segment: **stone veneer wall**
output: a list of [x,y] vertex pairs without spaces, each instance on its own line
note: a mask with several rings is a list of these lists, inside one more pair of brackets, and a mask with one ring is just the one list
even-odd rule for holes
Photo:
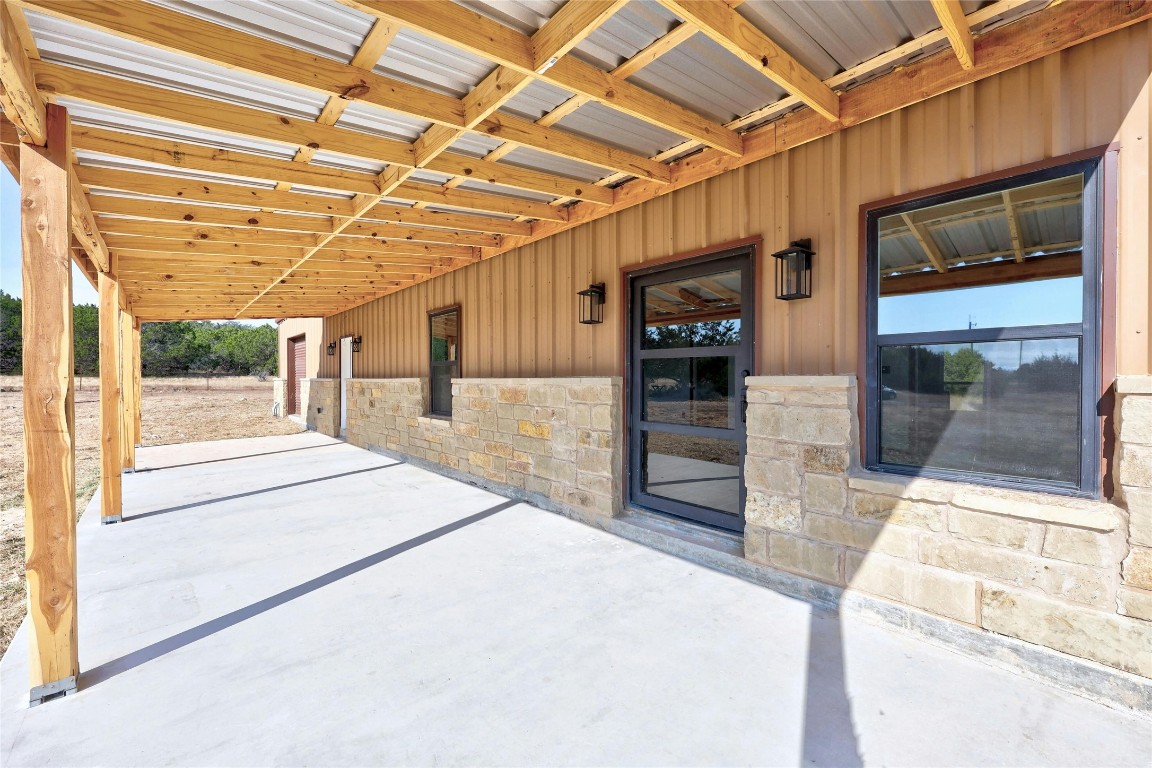
[[1129,552],[1123,563],[1122,584],[1118,592],[1119,613],[1152,622],[1152,376],[1119,377],[1117,383],[1118,461],[1120,490],[1129,514]]
[[301,399],[305,409],[303,414],[307,428],[331,437],[339,437],[340,405],[339,391],[340,379],[322,379],[314,378],[301,380]]
[[959,483],[867,472],[859,468],[856,380],[850,376],[748,378],[748,432],[745,555],[749,560],[885,599],[1147,677],[1152,677],[1152,624],[1149,610],[1152,582],[1152,389],[1121,395],[1121,480],[1130,510],[1109,503]]
[[273,396],[272,417],[287,417],[287,380],[283,378],[273,378]]
[[346,439],[355,446],[399,452],[523,492],[547,504],[605,516],[618,515],[621,509],[621,416],[622,410],[621,379],[614,377],[530,379],[457,379],[452,382],[453,408],[451,419],[428,416],[428,382],[423,379],[350,380]]

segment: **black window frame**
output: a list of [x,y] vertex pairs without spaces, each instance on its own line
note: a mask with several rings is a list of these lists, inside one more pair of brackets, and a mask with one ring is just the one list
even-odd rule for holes
[[[436,382],[439,370],[443,376],[443,370],[448,370],[449,380],[460,377],[461,353],[461,308],[459,304],[427,312],[428,320],[429,342],[428,350],[429,356],[429,389],[428,412],[430,416],[446,417],[450,418],[452,414],[452,398],[450,387],[447,405],[436,402]],[[433,343],[434,336],[433,325],[436,319],[451,314],[456,314],[456,320],[457,338],[455,359],[450,361],[438,361],[434,360]]]
[[[995,179],[895,203],[869,208],[865,211],[866,263],[865,419],[866,433],[864,464],[867,470],[890,474],[923,477],[1077,497],[1100,498],[1102,444],[1098,416],[1101,394],[1103,269],[1104,157],[1094,157],[1017,174],[1009,173]],[[1083,176],[1081,271],[1083,278],[1082,323],[878,335],[879,276],[878,224],[884,217],[1079,174]],[[880,395],[879,366],[882,347],[896,346],[1040,339],[1078,337],[1081,351],[1080,430],[1080,473],[1077,485],[990,473],[884,463],[880,462]]]

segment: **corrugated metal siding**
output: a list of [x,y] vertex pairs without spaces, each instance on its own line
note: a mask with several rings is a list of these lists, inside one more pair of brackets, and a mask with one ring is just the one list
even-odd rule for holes
[[[462,306],[462,376],[604,375],[621,373],[623,305],[619,268],[743,237],[761,235],[769,252],[798,237],[812,237],[815,250],[815,298],[798,302],[775,302],[770,273],[762,269],[759,282],[759,369],[761,373],[820,374],[854,372],[857,364],[860,254],[859,208],[861,204],[1116,141],[1122,144],[1120,173],[1119,370],[1123,373],[1150,372],[1149,314],[1152,280],[1149,269],[1149,220],[1152,42],[1152,24],[1145,23],[792,150],[327,319],[327,338],[358,332],[365,338],[357,375],[376,377],[427,376],[427,310],[459,302]],[[588,327],[576,323],[576,291],[595,281],[607,281],[606,323]],[[337,375],[325,360],[321,375]]]

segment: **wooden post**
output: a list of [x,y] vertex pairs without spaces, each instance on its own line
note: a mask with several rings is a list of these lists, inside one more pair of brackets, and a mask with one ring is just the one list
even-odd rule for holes
[[138,318],[134,318],[133,325],[133,387],[134,391],[133,400],[134,407],[133,416],[133,444],[137,447],[142,446],[142,423],[141,419],[142,409],[142,368],[141,345],[141,323]]
[[133,353],[134,349],[133,336],[134,319],[128,311],[120,311],[120,344],[119,348],[121,397],[121,445],[122,467],[126,469],[133,469],[135,465],[135,433],[134,400],[135,394]]
[[100,272],[98,277],[99,297],[100,387],[101,477],[101,522],[107,524],[119,522],[122,518],[121,479],[122,459],[120,447],[121,428],[120,424],[121,410],[119,376],[119,348],[120,330],[119,324],[118,283],[107,273]]
[[25,539],[30,651],[29,658],[31,705],[75,691],[79,672],[77,634],[76,571],[75,453],[69,171],[71,160],[69,120],[65,108],[47,105],[47,146],[42,148],[23,143],[20,148],[21,230],[22,244],[24,441],[25,461]]

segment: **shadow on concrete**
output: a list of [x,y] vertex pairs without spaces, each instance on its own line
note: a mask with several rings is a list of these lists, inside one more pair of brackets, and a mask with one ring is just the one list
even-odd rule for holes
[[90,687],[243,622],[415,548],[492,516],[519,503],[515,500],[509,500],[350,563],[296,586],[103,664],[81,674],[80,689]]
[[251,454],[179,464],[143,468],[134,470],[132,474],[140,474],[164,470],[239,460],[278,454],[323,448],[345,444],[339,440],[325,444]]
[[826,766],[830,768],[860,768],[864,765],[852,716],[851,702],[847,691],[841,623],[839,613],[814,607],[810,615],[808,660],[801,756],[801,766]]
[[390,464],[345,472],[246,492],[223,497],[208,499],[178,506],[149,511],[135,514],[122,518],[125,522],[138,520],[150,517],[243,498],[334,479],[398,466],[406,463],[398,461]]

